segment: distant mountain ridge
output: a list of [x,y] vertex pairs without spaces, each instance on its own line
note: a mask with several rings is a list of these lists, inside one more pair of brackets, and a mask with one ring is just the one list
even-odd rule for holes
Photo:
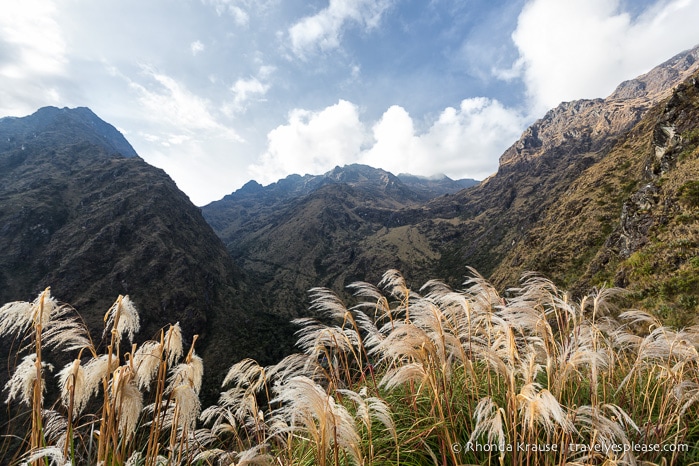
[[[245,269],[255,286],[264,289],[265,303],[273,312],[292,317],[304,312],[307,289],[320,284],[342,286],[347,279],[360,279],[368,273],[376,273],[389,262],[381,259],[376,267],[377,258],[391,255],[390,250],[380,251],[381,240],[376,244],[379,248],[363,244],[365,240],[374,241],[375,234],[401,221],[397,215],[404,208],[421,205],[428,200],[476,184],[476,180],[452,180],[447,177],[431,179],[408,175],[396,176],[384,170],[358,164],[335,168],[321,175],[292,175],[265,187],[251,181],[237,191],[203,207],[202,214],[223,240],[235,261]],[[407,255],[401,263],[407,269],[412,267]]]

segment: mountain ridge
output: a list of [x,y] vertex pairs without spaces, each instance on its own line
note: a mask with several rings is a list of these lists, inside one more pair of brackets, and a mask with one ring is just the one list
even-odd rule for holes
[[[557,260],[549,253],[557,248],[542,249],[541,263],[533,262],[521,253],[536,230],[581,176],[601,163],[632,135],[654,131],[652,122],[681,79],[689,78],[699,67],[699,47],[684,52],[635,79],[624,82],[606,99],[589,99],[562,103],[530,126],[516,142],[504,152],[497,173],[475,186],[419,202],[408,202],[392,206],[383,199],[367,199],[350,185],[341,189],[328,183],[318,195],[284,205],[275,203],[273,217],[247,210],[246,218],[223,235],[205,206],[203,212],[242,268],[255,271],[256,280],[267,296],[266,302],[271,309],[303,308],[304,289],[319,285],[341,289],[353,279],[377,280],[380,273],[389,268],[398,268],[418,283],[437,277],[454,286],[459,286],[467,272],[466,266],[474,267],[501,287],[515,286],[524,263],[534,270],[550,271],[559,280],[581,291],[580,271],[566,277],[544,264]],[[620,185],[610,184],[607,189],[618,189],[618,209],[632,192],[637,183],[630,178]],[[584,231],[576,231],[577,239],[567,239],[573,251],[590,251]],[[592,259],[591,252],[560,262],[578,270],[581,263]],[[610,219],[601,235],[589,240],[595,248],[614,228]],[[570,207],[564,214],[575,216],[578,208]],[[639,178],[642,174],[623,171],[627,176]],[[312,238],[307,246],[301,238]],[[279,291],[281,296],[278,302],[274,296]]]

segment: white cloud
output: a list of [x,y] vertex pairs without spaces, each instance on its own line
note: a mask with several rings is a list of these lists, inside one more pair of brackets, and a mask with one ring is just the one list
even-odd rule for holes
[[391,0],[330,0],[329,5],[314,15],[303,18],[289,29],[289,34],[293,51],[299,57],[305,57],[307,52],[317,48],[324,51],[339,47],[342,32],[347,23],[355,23],[368,30],[377,27],[380,22],[382,14],[388,9],[392,2]]
[[[239,139],[235,132],[220,123],[210,109],[211,103],[206,99],[202,98],[191,92],[184,86],[169,76],[159,73],[145,66],[143,70],[145,76],[152,81],[148,84],[150,89],[142,84],[130,80],[129,85],[136,93],[140,106],[142,116],[171,134],[189,134],[193,136],[203,131],[210,131],[232,139]],[[173,141],[169,135],[165,140]]]
[[250,100],[256,98],[261,100],[271,87],[268,82],[262,82],[267,80],[275,70],[274,66],[262,65],[258,73],[258,77],[250,77],[246,79],[242,78],[238,79],[231,88],[233,95],[233,102],[226,104],[222,107],[222,111],[229,116],[235,113],[246,111]]
[[341,100],[336,104],[317,112],[298,109],[290,111],[288,124],[279,126],[268,133],[268,147],[258,163],[249,167],[255,179],[263,183],[270,183],[293,173],[321,173],[337,165],[342,165],[357,158],[365,137],[365,129],[360,121],[357,106],[347,101]]
[[61,104],[61,92],[55,79],[64,79],[68,62],[67,47],[62,30],[56,18],[57,12],[54,3],[49,0],[28,0],[22,1],[3,2],[0,18],[0,115],[21,115],[33,112],[37,107],[49,104],[56,105]]
[[420,134],[415,131],[412,120],[406,111],[398,106],[393,106],[386,111],[379,122],[374,125],[373,132],[375,143],[369,150],[363,152],[360,160],[364,163],[398,173],[404,172],[427,176],[443,173],[455,178],[468,177],[482,179],[496,171],[499,156],[520,135],[523,128],[523,120],[516,111],[504,107],[498,101],[482,98],[463,99],[459,108],[447,107],[425,132]]
[[510,78],[518,74],[523,77],[533,111],[539,113],[564,101],[582,98],[606,97],[621,82],[641,74],[681,50],[690,48],[699,43],[699,30],[696,26],[696,20],[699,16],[699,2],[687,0],[659,0],[636,18],[621,10],[619,0],[531,0],[523,9],[512,37],[521,56],[511,70],[500,71],[500,78]]
[[353,104],[343,100],[318,112],[296,109],[290,113],[288,124],[279,126],[268,134],[268,148],[260,162],[250,167],[253,177],[263,183],[270,183],[292,173],[322,173],[336,166],[359,162],[398,173],[404,172],[427,176],[443,173],[453,177],[485,178],[496,170],[499,156],[520,135],[524,122],[517,112],[502,106],[499,102],[484,98],[464,99],[458,109],[447,107],[424,133],[417,132],[412,119],[404,108],[396,105],[390,107],[370,129],[360,120],[358,108]]
[[198,40],[191,43],[190,46],[191,53],[195,56],[205,50],[205,46],[204,45],[201,41]]
[[[247,26],[249,22],[249,15],[247,11],[237,4],[242,2],[234,0],[201,0],[206,4],[213,5],[219,17],[225,13],[230,14],[233,18],[236,24],[240,26]],[[241,3],[247,3],[246,1]]]

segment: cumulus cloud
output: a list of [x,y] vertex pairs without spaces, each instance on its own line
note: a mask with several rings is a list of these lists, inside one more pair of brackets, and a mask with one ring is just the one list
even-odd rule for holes
[[507,80],[516,76],[523,77],[533,111],[539,113],[564,101],[585,98],[606,97],[622,81],[640,75],[659,63],[669,58],[668,50],[678,51],[690,48],[699,43],[699,30],[696,26],[696,20],[699,16],[699,2],[688,0],[658,0],[635,18],[623,10],[619,0],[530,0],[523,9],[512,37],[521,57],[511,70],[499,70],[499,76]]
[[314,15],[303,18],[292,26],[289,30],[289,34],[293,51],[296,55],[303,58],[310,51],[317,49],[325,51],[339,47],[342,33],[348,23],[353,23],[367,30],[377,27],[383,14],[391,5],[392,0],[330,0],[329,5]]
[[251,172],[257,180],[263,183],[270,183],[293,173],[321,173],[337,165],[342,165],[356,159],[365,138],[365,129],[360,121],[357,106],[347,101],[341,99],[338,103],[316,112],[296,108],[289,113],[288,124],[279,126],[268,133],[268,148],[261,158],[260,162],[249,167]]
[[523,119],[516,111],[506,108],[496,100],[479,97],[463,100],[458,108],[449,107],[443,110],[436,121],[423,133],[419,133],[414,129],[412,119],[402,107],[394,106],[385,112],[380,121],[373,126],[374,145],[362,153],[361,162],[374,166],[378,166],[394,173],[405,172],[420,175],[432,175],[443,173],[455,178],[468,177],[482,179],[496,171],[499,156],[520,135],[523,128]]
[[406,172],[425,176],[443,174],[458,178],[463,177],[483,178],[496,171],[499,156],[519,135],[523,128],[523,119],[516,111],[506,108],[497,101],[484,98],[463,99],[459,108],[446,108],[424,132],[417,131],[412,118],[402,106],[395,105],[386,110],[380,119],[370,127],[361,121],[357,106],[344,100],[317,112],[296,109],[290,113],[288,123],[277,127],[268,134],[268,148],[260,162],[250,167],[256,179],[263,183],[269,183],[292,173],[322,173],[336,166],[359,162],[398,173]]

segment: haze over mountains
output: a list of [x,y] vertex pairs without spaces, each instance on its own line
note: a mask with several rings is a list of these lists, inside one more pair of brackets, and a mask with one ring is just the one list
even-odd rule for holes
[[698,227],[699,211],[699,49],[695,48],[620,86],[609,98],[563,103],[538,120],[502,156],[498,173],[477,184],[472,180],[424,179],[354,164],[320,175],[291,176],[265,187],[251,181],[241,189],[198,210],[164,172],[143,162],[119,132],[87,109],[44,108],[29,117],[0,119],[0,302],[31,299],[48,285],[55,296],[76,306],[96,333],[101,327],[103,314],[118,294],[130,294],[143,314],[142,338],[152,337],[162,325],[180,320],[189,335],[199,333],[208,371],[218,375],[239,357],[250,356],[271,362],[288,350],[294,328],[287,321],[306,312],[308,288],[327,285],[339,291],[356,279],[374,282],[389,268],[401,269],[414,288],[434,277],[458,287],[471,265],[503,287],[515,285],[522,271],[537,270],[579,293],[596,284],[620,285],[632,290],[637,303],[658,309],[679,322],[696,312],[699,293]]

